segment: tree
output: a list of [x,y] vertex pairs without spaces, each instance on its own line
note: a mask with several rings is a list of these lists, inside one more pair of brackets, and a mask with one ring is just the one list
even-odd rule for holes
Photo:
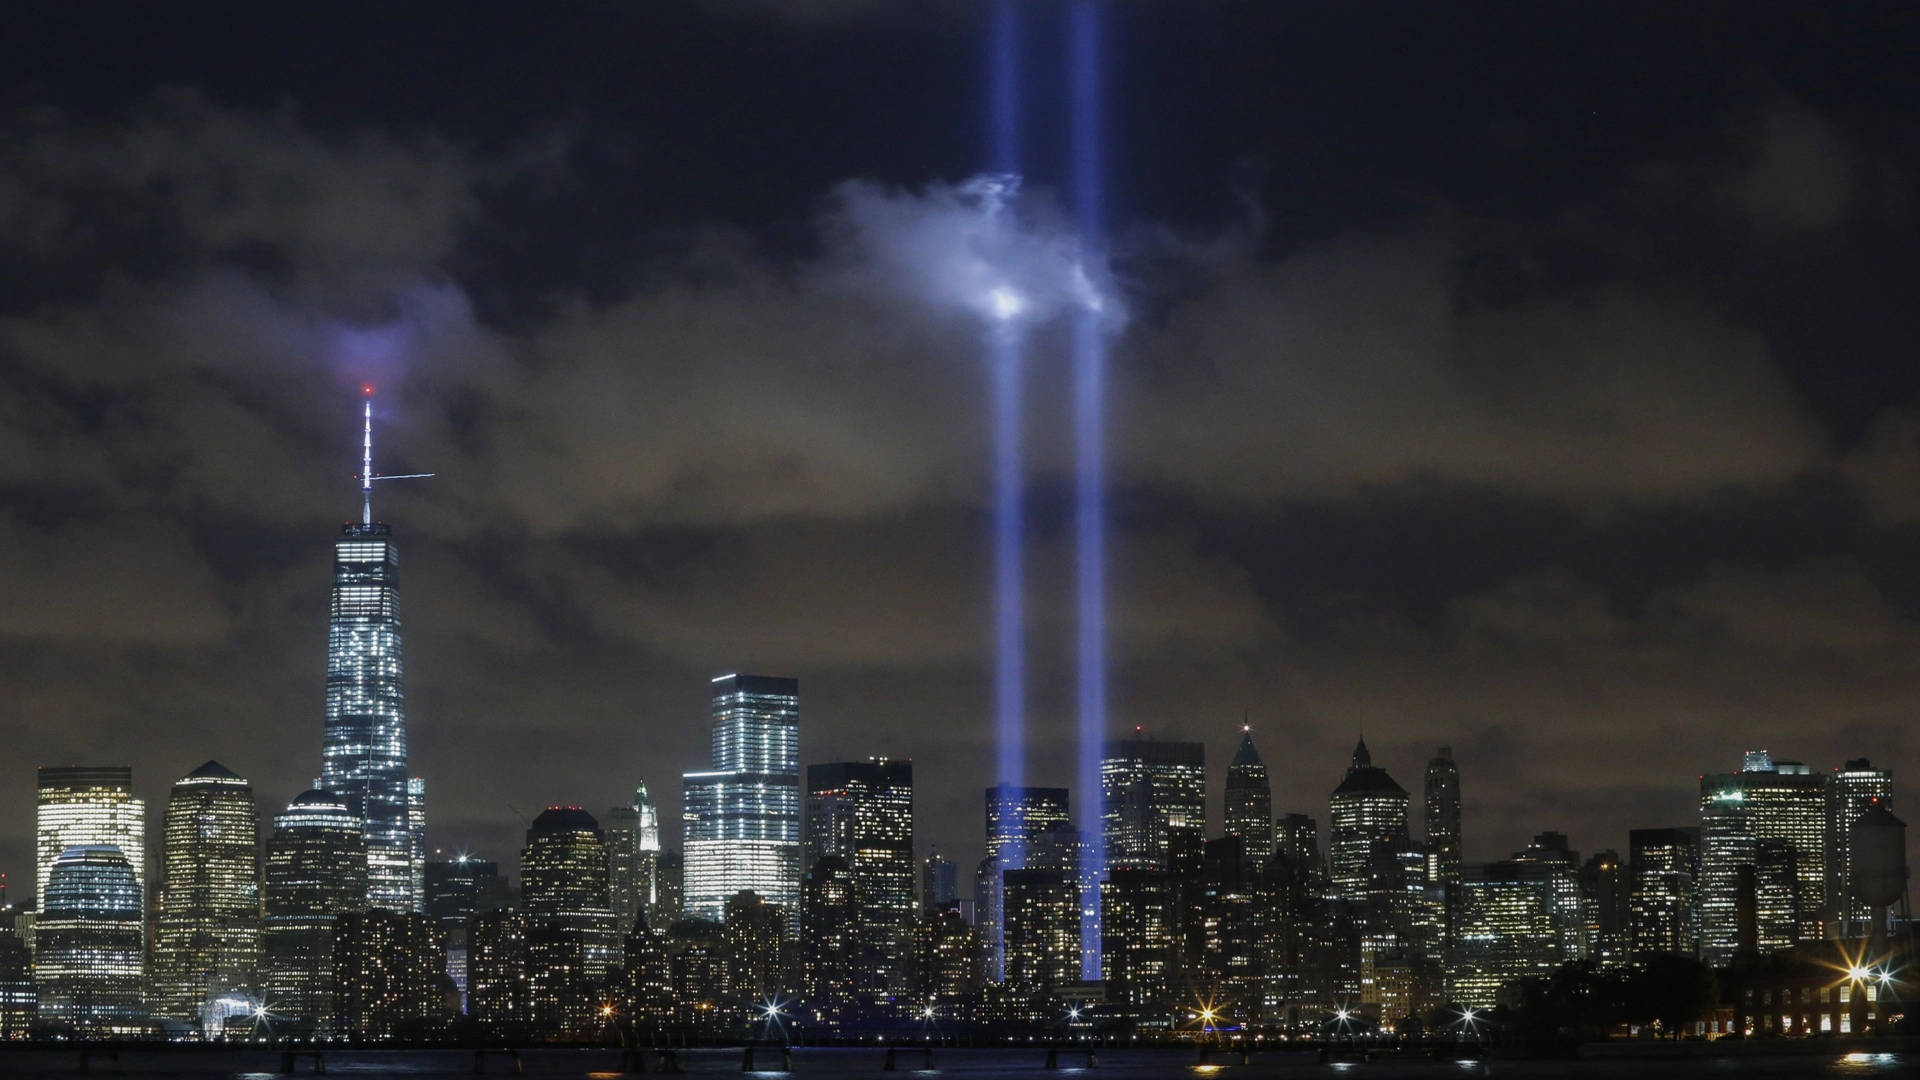
[[1717,983],[1713,971],[1706,965],[1690,957],[1673,954],[1653,956],[1627,983],[1626,1011],[1629,1021],[1644,1025],[1656,1023],[1671,1038],[1713,1010],[1717,1003]]

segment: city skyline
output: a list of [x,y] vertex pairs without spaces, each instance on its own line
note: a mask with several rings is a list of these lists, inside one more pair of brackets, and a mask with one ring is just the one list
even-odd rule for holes
[[[603,18],[499,13],[448,38],[424,9],[396,17],[390,41],[459,64],[384,62],[338,28],[248,12],[202,38],[154,12],[97,27],[48,8],[41,51],[6,74],[0,371],[7,390],[0,727],[24,764],[0,795],[0,869],[23,895],[59,855],[36,847],[33,766],[131,766],[146,849],[127,854],[150,894],[170,784],[216,758],[250,782],[262,828],[313,784],[327,697],[328,535],[386,527],[350,499],[365,417],[391,470],[441,475],[381,493],[394,536],[407,548],[404,752],[382,767],[385,861],[371,888],[412,908],[422,854],[469,849],[512,870],[526,821],[546,806],[605,813],[647,785],[665,849],[683,848],[681,776],[714,768],[708,679],[725,671],[798,679],[795,786],[810,765],[882,758],[916,763],[915,858],[938,847],[966,890],[982,852],[980,792],[1001,779],[996,740],[995,507],[977,258],[1022,310],[1025,785],[1070,788],[1076,816],[1103,808],[1086,786],[1073,325],[1091,296],[1114,303],[1106,431],[1105,737],[1205,744],[1208,821],[1223,821],[1221,775],[1250,723],[1276,816],[1319,819],[1328,854],[1328,792],[1363,734],[1373,759],[1419,800],[1424,763],[1449,746],[1458,767],[1464,862],[1504,862],[1545,829],[1584,852],[1629,851],[1630,831],[1699,823],[1700,776],[1741,773],[1739,754],[1915,776],[1920,375],[1909,362],[1911,108],[1874,87],[1904,72],[1908,25],[1827,31],[1809,57],[1794,18],[1753,16],[1702,32],[1687,14],[1417,12],[1400,19],[1312,6],[1301,25],[1251,4],[1183,17],[1140,4],[1102,26],[1101,214],[1085,207],[1067,106],[1072,37],[1062,19],[1020,23],[1018,185],[980,191],[990,143],[988,5],[714,5]],[[511,109],[447,90],[490,69]],[[737,50],[783,58],[740,81]]]

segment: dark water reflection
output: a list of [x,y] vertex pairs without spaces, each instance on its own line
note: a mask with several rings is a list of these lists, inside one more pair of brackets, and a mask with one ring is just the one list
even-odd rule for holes
[[[1506,1059],[1439,1061],[1413,1056],[1321,1063],[1313,1053],[1271,1052],[1256,1054],[1247,1066],[1225,1055],[1214,1060],[1231,1063],[1199,1065],[1192,1050],[1102,1050],[1095,1069],[1083,1068],[1084,1052],[1061,1051],[1058,1070],[1045,1070],[1046,1049],[945,1049],[935,1052],[935,1072],[923,1071],[921,1050],[902,1047],[895,1052],[896,1072],[885,1071],[885,1051],[878,1049],[804,1048],[794,1050],[792,1075],[770,1070],[780,1062],[778,1051],[758,1051],[756,1076],[763,1079],[816,1077],[933,1080],[937,1077],[1003,1077],[1012,1080],[1143,1080],[1147,1078],[1241,1080],[1325,1078],[1329,1080],[1445,1080],[1632,1077],[1636,1080],[1678,1080],[1682,1078],[1837,1078],[1910,1077],[1919,1061],[1910,1053],[1876,1053],[1594,1060],[1534,1060]],[[278,1051],[124,1051],[115,1061],[97,1053],[90,1055],[88,1076],[167,1076],[179,1080],[278,1080],[281,1061]],[[326,1053],[326,1075],[340,1077],[466,1078],[476,1075],[472,1051],[341,1051]],[[518,1060],[524,1076],[620,1080],[622,1053],[608,1049],[543,1049],[520,1052]],[[0,1051],[0,1078],[28,1080],[79,1075],[79,1050]],[[682,1050],[677,1059],[682,1075],[742,1075],[742,1050]],[[514,1061],[502,1051],[488,1051],[480,1064],[486,1076],[515,1076]],[[305,1058],[295,1063],[298,1076],[311,1075],[313,1063]],[[645,1076],[659,1075],[657,1061],[649,1054]]]

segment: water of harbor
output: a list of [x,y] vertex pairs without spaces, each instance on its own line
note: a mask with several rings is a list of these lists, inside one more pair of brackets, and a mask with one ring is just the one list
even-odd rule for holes
[[[1422,1055],[1379,1054],[1370,1061],[1341,1057],[1324,1063],[1313,1052],[1273,1051],[1257,1053],[1244,1065],[1237,1054],[1217,1053],[1203,1065],[1194,1049],[1102,1049],[1089,1069],[1084,1050],[1060,1049],[1050,1070],[1044,1048],[944,1049],[935,1051],[930,1072],[919,1047],[896,1048],[891,1071],[884,1048],[795,1048],[788,1073],[778,1049],[758,1049],[751,1075],[766,1080],[799,1077],[933,1080],[937,1077],[1005,1077],[1011,1080],[1144,1080],[1148,1078],[1251,1080],[1320,1077],[1342,1080],[1498,1077],[1502,1080],[1631,1076],[1638,1080],[1679,1080],[1683,1078],[1888,1078],[1912,1076],[1920,1058],[1905,1052],[1810,1052],[1583,1059],[1468,1058],[1438,1061]],[[608,1048],[486,1050],[477,1062],[472,1050],[327,1050],[322,1063],[327,1077],[400,1077],[424,1080],[482,1075],[618,1080],[635,1074],[631,1056]],[[78,1048],[34,1049],[0,1052],[0,1077],[21,1080],[77,1076],[150,1076],[189,1080],[278,1080],[286,1063],[280,1051],[267,1049],[123,1049],[114,1054],[93,1050],[83,1065]],[[669,1064],[650,1052],[641,1063],[647,1076],[663,1075],[661,1065],[671,1064],[683,1075],[743,1075],[744,1051],[735,1048],[681,1050]],[[305,1054],[294,1061],[294,1075],[313,1075],[315,1062]]]

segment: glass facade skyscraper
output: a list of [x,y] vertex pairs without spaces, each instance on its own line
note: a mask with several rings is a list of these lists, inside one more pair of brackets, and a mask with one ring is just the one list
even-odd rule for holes
[[265,857],[264,924],[260,986],[263,998],[298,1029],[324,1029],[331,1025],[333,1000],[332,958],[335,927],[339,917],[365,908],[367,865],[360,818],[332,793],[312,789],[295,798],[282,814],[275,815]]
[[1365,899],[1377,848],[1391,855],[1405,850],[1409,847],[1408,794],[1383,768],[1374,766],[1363,739],[1357,743],[1346,775],[1330,797],[1330,831],[1328,852],[1331,881],[1336,894],[1347,899]]
[[798,760],[798,683],[794,679],[735,674],[712,679],[711,770],[683,774],[684,857],[683,902],[687,915],[712,921],[723,920],[728,899],[747,890],[782,909],[790,934],[797,931],[801,852],[800,782]]
[[[1781,897],[1777,888],[1755,897],[1760,925],[1782,928],[1762,935],[1757,943],[1763,951],[1785,947],[1795,940],[1819,940],[1825,936],[1826,867],[1828,814],[1826,777],[1797,762],[1774,761],[1766,751],[1748,751],[1739,773],[1705,775],[1700,779],[1701,839],[1700,913],[1703,959],[1717,967],[1727,964],[1739,947],[1742,867],[1759,880],[1777,878],[1783,865],[1792,878],[1791,896]],[[1761,847],[1775,841],[1765,853]]]
[[1892,810],[1892,776],[1888,770],[1874,767],[1868,758],[1851,759],[1833,772],[1828,781],[1828,812],[1827,905],[1839,924],[1839,937],[1864,936],[1865,928],[1872,914],[1871,909],[1854,895],[1852,849],[1853,824],[1873,805]]
[[36,908],[46,911],[46,889],[54,864],[67,849],[75,847],[112,846],[123,852],[138,885],[145,890],[145,803],[132,795],[130,766],[43,766],[38,769],[36,825]]
[[322,774],[316,787],[339,794],[361,817],[367,853],[369,906],[396,911],[420,911],[423,899],[420,861],[424,854],[424,786],[409,783],[397,553],[391,525],[372,520],[371,401],[365,412],[362,522],[344,524],[335,542],[330,614]]
[[1169,869],[1168,841],[1171,829],[1193,825],[1204,833],[1206,818],[1204,744],[1195,742],[1170,742],[1137,737],[1109,742],[1100,765],[1105,839],[1105,866]]
[[71,1026],[84,1034],[140,1035],[145,1026],[142,990],[144,968],[142,892],[129,861],[119,848],[105,844],[70,847],[56,858],[45,883],[45,904],[35,924],[34,968],[40,1019],[55,1025]]
[[1224,790],[1224,822],[1226,835],[1241,836],[1245,855],[1261,866],[1272,857],[1274,846],[1274,829],[1271,786],[1268,770],[1253,743],[1250,728],[1243,727],[1242,740],[1227,769]]
[[809,866],[823,857],[837,856],[845,861],[852,875],[859,933],[880,959],[879,970],[858,973],[873,993],[903,995],[911,991],[911,958],[915,903],[913,844],[913,770],[911,761],[876,758],[863,761],[811,765],[807,771],[807,852]]
[[257,978],[261,939],[261,902],[256,809],[251,784],[215,761],[207,761],[172,786],[165,818],[164,874],[155,921],[149,1013],[158,1020],[195,1021],[202,1005],[231,992],[251,992]]

